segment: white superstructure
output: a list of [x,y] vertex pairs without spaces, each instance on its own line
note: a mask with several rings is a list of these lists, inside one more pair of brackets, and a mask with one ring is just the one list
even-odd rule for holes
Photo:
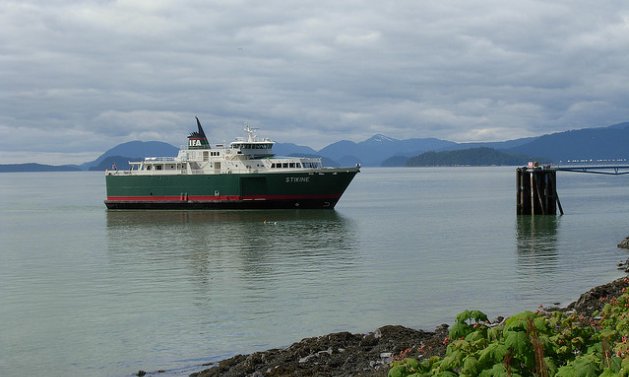
[[272,150],[275,142],[267,138],[259,139],[255,133],[255,129],[245,125],[246,138],[238,138],[227,146],[220,144],[210,146],[199,124],[199,132],[192,133],[188,138],[188,144],[187,149],[181,149],[176,157],[147,157],[143,161],[129,162],[130,170],[121,170],[113,169],[106,172],[110,175],[179,175],[196,174],[267,173],[292,171],[319,170],[323,168],[321,158],[301,157],[275,157]]

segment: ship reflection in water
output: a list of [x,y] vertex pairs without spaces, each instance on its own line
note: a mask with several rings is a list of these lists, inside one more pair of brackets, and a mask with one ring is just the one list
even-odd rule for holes
[[290,285],[302,273],[303,280],[325,278],[336,270],[348,267],[357,262],[354,250],[356,240],[353,222],[334,211],[318,210],[312,211],[279,210],[275,211],[107,211],[108,249],[112,264],[140,275],[148,275],[154,283],[166,285],[166,281],[192,281],[195,286],[195,300],[206,301],[213,295],[223,295],[231,289],[239,289],[258,291],[274,286],[281,280]]

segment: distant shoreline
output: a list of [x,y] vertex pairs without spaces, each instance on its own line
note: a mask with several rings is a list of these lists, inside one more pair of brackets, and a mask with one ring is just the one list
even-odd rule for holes
[[77,165],[49,165],[34,163],[24,163],[20,164],[0,164],[0,173],[5,172],[53,172],[76,171],[85,171]]

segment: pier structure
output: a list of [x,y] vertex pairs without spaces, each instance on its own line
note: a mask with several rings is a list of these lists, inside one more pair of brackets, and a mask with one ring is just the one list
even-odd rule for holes
[[563,210],[556,191],[556,169],[548,165],[541,166],[537,163],[532,162],[527,165],[529,166],[516,169],[517,205],[517,215],[556,215],[558,206],[563,216]]
[[581,173],[597,174],[606,175],[625,175],[629,174],[629,165],[580,165],[577,164],[573,165],[559,165],[555,167],[556,171],[572,172]]
[[587,165],[567,165],[561,166],[541,165],[536,162],[529,162],[528,167],[516,168],[517,206],[517,215],[556,215],[559,207],[560,215],[564,214],[557,192],[557,184],[556,172],[570,172],[596,174],[611,175],[624,175],[629,174],[629,165],[603,165],[599,164]]

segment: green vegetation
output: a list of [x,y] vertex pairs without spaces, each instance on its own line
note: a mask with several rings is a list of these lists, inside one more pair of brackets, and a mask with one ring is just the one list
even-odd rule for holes
[[[488,323],[486,314],[479,311],[466,311],[459,314],[445,341],[449,343],[444,358],[434,357],[422,361],[410,358],[394,361],[388,377],[439,377],[462,376],[499,377],[503,376],[524,377],[528,376],[543,377],[629,377],[629,291],[625,287],[621,296],[609,299],[600,313],[595,313],[591,318],[558,310],[552,311],[523,312],[513,316],[499,324]],[[629,285],[629,277],[624,282]]]
[[407,160],[406,166],[481,166],[504,165],[510,166],[525,165],[532,158],[522,155],[515,155],[495,150],[495,149],[484,147],[476,148],[437,152],[427,152],[411,158]]

